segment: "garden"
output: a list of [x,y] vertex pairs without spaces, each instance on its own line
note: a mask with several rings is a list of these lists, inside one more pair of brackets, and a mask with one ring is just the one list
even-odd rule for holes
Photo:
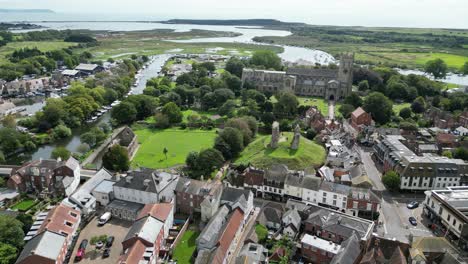
[[199,235],[199,233],[200,232],[189,229],[187,229],[183,236],[181,240],[174,250],[173,257],[173,259],[177,261],[177,263],[184,264],[186,264],[191,263],[191,259],[194,252],[196,248],[196,240]]

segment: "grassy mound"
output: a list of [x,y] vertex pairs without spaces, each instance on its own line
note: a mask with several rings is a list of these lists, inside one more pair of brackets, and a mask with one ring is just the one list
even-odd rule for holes
[[279,147],[275,149],[268,148],[268,145],[271,140],[271,136],[260,136],[254,141],[241,153],[240,157],[236,160],[235,164],[245,164],[249,163],[256,167],[263,168],[267,168],[274,164],[283,164],[287,165],[289,169],[300,170],[319,166],[325,162],[325,149],[321,146],[303,137],[301,137],[298,151],[290,149],[290,145],[293,137],[293,133],[283,133],[283,141],[280,140]]

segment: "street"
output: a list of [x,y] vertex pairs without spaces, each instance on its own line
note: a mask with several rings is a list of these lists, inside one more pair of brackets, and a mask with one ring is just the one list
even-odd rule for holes
[[[407,202],[417,201],[421,204],[424,199],[424,194],[397,194],[388,192],[383,184],[381,179],[382,175],[375,165],[374,161],[371,157],[371,152],[365,150],[358,146],[357,149],[359,151],[364,168],[373,185],[374,189],[375,190],[382,193],[381,214],[379,221],[383,223],[378,228],[377,233],[389,239],[396,239],[403,242],[408,242],[408,237],[410,233],[414,236],[433,236],[432,232],[423,224],[421,215],[422,209],[422,205],[418,208],[411,210],[406,207]],[[418,222],[418,226],[412,226],[409,222],[409,217],[414,216]]]

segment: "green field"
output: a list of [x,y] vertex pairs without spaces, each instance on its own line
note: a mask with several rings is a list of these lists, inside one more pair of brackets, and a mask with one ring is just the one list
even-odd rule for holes
[[410,103],[406,103],[396,104],[394,102],[393,107],[393,112],[398,116],[400,111],[402,111],[400,110],[407,107],[411,107],[411,104]]
[[196,248],[196,239],[199,235],[199,232],[188,229],[187,229],[178,245],[175,247],[173,255],[173,259],[177,261],[177,263],[183,264],[187,264],[191,263],[191,258]]
[[[166,168],[184,164],[187,154],[192,151],[199,151],[212,146],[216,135],[216,131],[196,130],[192,130],[188,129],[184,130],[171,129],[161,130],[154,130],[146,128],[147,129],[135,130],[140,146],[132,162],[132,167],[140,167],[140,166],[157,169],[160,168]],[[164,147],[168,149],[167,157],[167,161],[163,151]]]
[[325,160],[325,149],[321,146],[301,136],[299,148],[298,150],[290,150],[290,144],[294,134],[290,132],[284,132],[282,137],[284,141],[280,143],[278,149],[272,149],[268,147],[271,139],[271,135],[264,136],[260,136],[254,141],[246,147],[239,157],[235,162],[237,164],[244,164],[251,163],[253,166],[261,168],[267,168],[274,164],[285,164],[291,169],[300,170],[308,168],[315,167],[322,165]]
[[457,55],[444,53],[426,53],[404,52],[390,52],[388,53],[384,52],[380,52],[379,55],[389,60],[396,61],[401,63],[410,64],[415,63],[418,65],[425,65],[427,61],[436,59],[440,59],[444,60],[449,67],[458,69],[462,67],[466,61],[468,63],[468,57],[464,56]]
[[36,201],[33,199],[23,199],[23,200],[11,207],[11,209],[20,211],[24,212],[29,210],[31,208],[36,204]]
[[26,41],[22,42],[11,42],[4,46],[0,48],[0,64],[8,61],[7,60],[6,56],[12,53],[16,50],[22,48],[27,48],[25,47],[32,48],[37,47],[40,51],[45,52],[65,48],[76,45],[76,43],[67,42],[59,41]]

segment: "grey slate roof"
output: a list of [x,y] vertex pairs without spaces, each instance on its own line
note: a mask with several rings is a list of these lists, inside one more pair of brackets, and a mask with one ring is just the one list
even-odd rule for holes
[[75,67],[75,70],[84,71],[92,71],[96,69],[96,68],[100,66],[96,64],[86,64],[82,63]]
[[200,234],[197,239],[197,249],[211,249],[215,247],[219,237],[222,233],[223,226],[226,224],[228,215],[229,215],[229,210],[226,206],[222,206],[210,220]]
[[221,201],[227,201],[234,202],[238,201],[241,197],[243,195],[246,200],[248,200],[251,190],[240,189],[229,187],[226,188],[224,188],[221,198]]
[[239,256],[236,260],[236,263],[240,263],[244,264],[249,263],[261,263],[265,261],[268,254],[268,250],[262,245],[254,243],[249,243],[244,245],[240,253],[239,252]]
[[25,245],[16,262],[19,263],[27,258],[32,255],[31,252],[32,252],[36,255],[55,261],[60,254],[63,246],[67,237],[47,230],[35,236],[25,244]]
[[303,181],[302,184],[303,188],[311,190],[315,190],[316,191],[320,189],[321,179],[321,178],[313,176],[306,176]]
[[265,175],[265,179],[272,181],[281,182],[285,182],[286,177],[288,174],[288,168],[283,164],[276,164],[274,165],[266,171]]
[[334,69],[317,69],[297,68],[288,68],[286,74],[291,75],[301,75],[308,76],[323,77],[336,78],[338,74],[338,70]]
[[[126,177],[121,178],[121,180],[114,184],[114,186],[142,191],[155,193],[159,193],[163,190],[174,181],[177,180],[177,176],[170,174],[166,172],[159,172],[151,169],[145,168],[140,169],[142,170],[130,171]],[[149,184],[144,185],[146,181]]]
[[179,179],[175,189],[176,192],[182,192],[194,195],[205,195],[209,194],[209,189],[204,187],[208,185],[206,184],[208,183],[196,180],[195,180],[188,178],[181,178],[183,177],[179,178]]
[[283,216],[282,220],[284,224],[288,224],[286,225],[292,224],[296,230],[298,232],[301,224],[301,217],[296,209],[292,209],[292,210],[287,211]]
[[331,264],[354,264],[356,260],[359,256],[361,252],[360,244],[360,240],[358,236],[354,231],[351,236],[341,244],[341,247],[337,255],[335,255],[331,262]]

